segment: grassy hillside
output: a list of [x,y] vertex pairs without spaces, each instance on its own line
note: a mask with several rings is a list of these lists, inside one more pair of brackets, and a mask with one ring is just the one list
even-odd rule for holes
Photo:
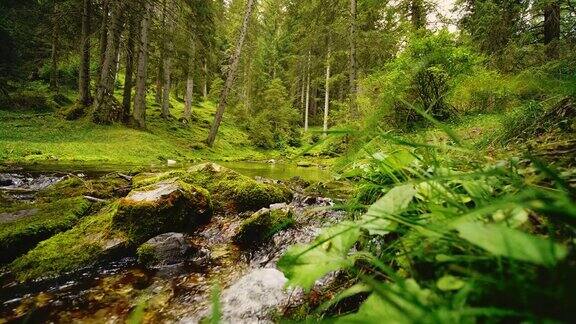
[[178,120],[183,114],[183,103],[173,99],[171,112],[174,117],[168,121],[160,118],[160,108],[149,96],[146,130],[132,129],[120,124],[109,126],[97,125],[86,119],[68,121],[61,117],[59,112],[68,108],[64,107],[51,112],[13,112],[0,110],[0,164],[83,164],[89,166],[118,165],[165,165],[168,159],[184,163],[202,160],[227,160],[264,159],[275,152],[260,151],[253,148],[246,134],[225,116],[214,148],[207,148],[204,144],[215,110],[215,105],[209,101],[193,107],[193,117],[191,122],[186,124]]

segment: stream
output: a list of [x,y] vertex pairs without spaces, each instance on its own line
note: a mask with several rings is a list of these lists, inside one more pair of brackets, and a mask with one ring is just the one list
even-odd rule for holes
[[[286,279],[276,268],[276,262],[288,247],[296,243],[309,243],[323,228],[341,221],[346,215],[342,212],[329,209],[334,203],[330,198],[306,196],[297,192],[291,203],[270,208],[291,208],[294,212],[295,225],[274,235],[268,242],[250,250],[240,250],[232,241],[232,237],[246,215],[214,215],[211,221],[186,237],[190,243],[201,248],[204,255],[201,259],[153,269],[147,269],[139,265],[133,256],[98,264],[57,278],[24,283],[18,283],[6,269],[0,273],[0,323],[23,322],[57,322],[122,323],[130,319],[139,322],[198,323],[200,319],[210,315],[211,295],[216,286],[221,290],[222,316],[223,322],[238,323],[271,322],[271,313],[279,314],[298,303],[303,294],[298,291],[288,291],[284,289]],[[61,180],[66,174],[61,172],[40,173],[36,172],[21,172],[10,174],[0,174],[0,193],[13,199],[33,201],[35,191],[45,188]],[[330,175],[326,170],[264,163],[244,162],[222,164],[248,176],[279,180],[285,180],[295,176],[310,182],[329,179]],[[89,174],[90,178],[102,175]]]

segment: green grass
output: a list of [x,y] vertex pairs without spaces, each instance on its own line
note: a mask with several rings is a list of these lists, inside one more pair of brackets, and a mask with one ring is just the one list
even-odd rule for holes
[[247,135],[239,128],[235,126],[229,115],[225,115],[214,148],[208,148],[203,144],[209,130],[215,110],[215,105],[209,101],[193,107],[193,121],[187,125],[177,120],[183,115],[183,103],[173,99],[171,112],[174,118],[168,121],[161,118],[159,106],[153,102],[150,95],[147,113],[147,131],[132,129],[120,124],[109,126],[97,125],[86,119],[75,121],[67,121],[59,117],[57,113],[38,114],[28,113],[16,113],[0,110],[0,163],[9,164],[38,164],[81,165],[98,167],[119,165],[156,166],[164,165],[168,159],[184,163],[194,162],[200,160],[222,160],[227,161],[251,159],[264,159],[278,152],[260,151],[253,148]]

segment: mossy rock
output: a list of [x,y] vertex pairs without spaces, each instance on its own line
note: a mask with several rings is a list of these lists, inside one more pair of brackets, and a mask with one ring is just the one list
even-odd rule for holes
[[145,243],[138,247],[136,254],[138,259],[139,263],[143,265],[148,266],[155,264],[159,261],[157,258],[156,254],[156,250],[154,246],[150,244]]
[[128,248],[128,241],[126,236],[112,227],[112,217],[116,212],[118,204],[114,203],[104,207],[96,214],[84,217],[76,226],[69,230],[58,234],[41,242],[33,249],[13,262],[10,267],[18,279],[22,281],[55,276],[91,265],[105,258],[120,254]]
[[90,196],[103,199],[108,199],[122,197],[129,193],[131,186],[130,181],[127,180],[115,174],[110,174],[100,178],[88,180],[80,178],[81,177],[72,176],[53,185],[37,193],[36,198],[42,201],[47,201],[69,197],[82,196]]
[[199,185],[208,189],[211,193],[214,201],[218,203],[220,208],[228,212],[240,212],[253,210],[257,210],[275,203],[289,202],[292,198],[292,192],[286,186],[278,184],[270,184],[260,183],[249,177],[240,174],[230,169],[211,163],[204,163],[191,168],[182,176],[182,180]]
[[212,214],[212,207],[209,193],[204,189],[198,188],[177,180],[172,181],[165,181],[134,190],[126,197],[119,201],[119,207],[113,218],[113,228],[124,231],[128,236],[131,242],[139,244],[161,233],[189,231],[200,225],[209,221]]
[[255,211],[272,204],[292,201],[292,190],[282,184],[260,183],[253,179],[232,170],[213,163],[204,163],[192,167],[187,170],[174,171],[158,174],[144,174],[137,176],[133,179],[133,184],[135,188],[167,180],[173,181],[179,179],[187,183],[197,186],[205,188],[210,192],[212,201],[218,210],[230,213],[235,213],[247,211]]
[[243,221],[238,231],[234,237],[234,241],[239,245],[245,247],[251,247],[266,241],[280,231],[293,225],[294,224],[293,213],[292,209],[287,206],[283,208],[273,209],[264,208],[253,214],[250,217]]
[[60,200],[50,203],[45,203],[30,205],[22,205],[18,208],[14,208],[11,212],[0,213],[0,264],[11,261],[30,250],[40,242],[58,233],[72,228],[88,211],[92,203],[81,197],[77,197]]

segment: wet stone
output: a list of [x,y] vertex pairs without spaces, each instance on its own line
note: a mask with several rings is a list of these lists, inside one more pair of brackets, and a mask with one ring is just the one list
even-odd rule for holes
[[160,267],[172,265],[186,261],[194,254],[194,247],[189,243],[184,234],[178,233],[166,233],[157,236],[147,241],[138,248],[138,252],[139,261],[149,267]]
[[0,213],[0,224],[7,223],[9,223],[17,220],[35,215],[39,210],[35,208],[34,209],[22,210],[10,213]]

